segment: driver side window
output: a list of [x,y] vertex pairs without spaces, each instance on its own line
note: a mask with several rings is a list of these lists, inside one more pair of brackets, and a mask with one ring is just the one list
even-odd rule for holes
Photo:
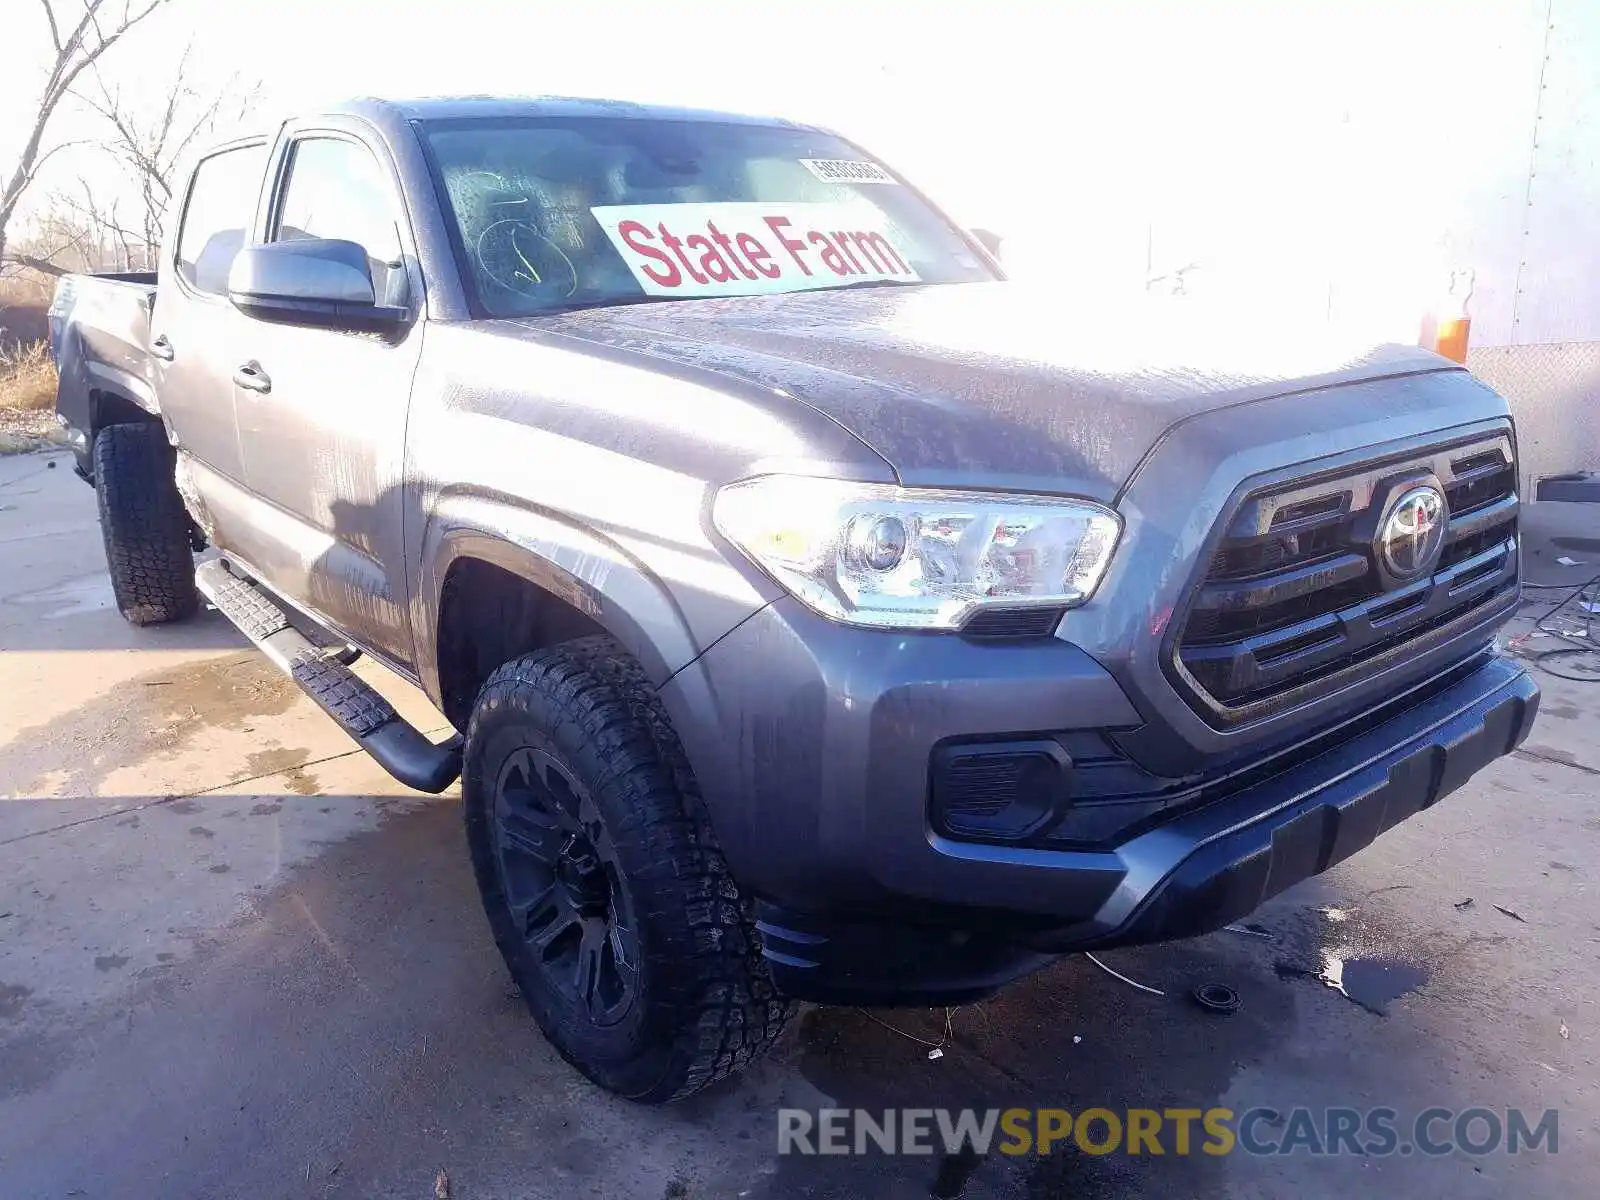
[[403,286],[404,266],[395,207],[389,182],[369,149],[356,143],[333,137],[307,137],[294,142],[278,209],[273,241],[308,239],[342,239],[360,244],[367,252],[378,303],[397,302],[394,289]]

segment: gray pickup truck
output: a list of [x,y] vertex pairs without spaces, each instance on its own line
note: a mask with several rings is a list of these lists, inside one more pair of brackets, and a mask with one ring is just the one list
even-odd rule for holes
[[[187,178],[155,280],[67,278],[53,313],[60,419],[97,494],[116,602],[135,624],[183,619],[207,597],[398,779],[434,792],[461,778],[467,839],[492,933],[535,1018],[560,1052],[599,1085],[642,1102],[685,1096],[749,1061],[777,1036],[794,1002],[943,1005],[975,999],[1064,953],[1194,935],[1229,923],[1443,797],[1528,734],[1539,692],[1494,639],[1520,595],[1516,440],[1504,401],[1456,365],[1411,347],[1330,353],[1235,331],[1228,338],[1006,282],[996,259],[901,176],[833,132],[777,121],[600,102],[478,99],[356,103],[208,151]],[[461,736],[433,743],[347,666],[360,652],[420,686]]]

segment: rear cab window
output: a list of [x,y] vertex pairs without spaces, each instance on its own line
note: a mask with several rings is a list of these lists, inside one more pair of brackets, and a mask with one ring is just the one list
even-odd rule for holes
[[254,220],[267,158],[267,147],[263,142],[226,149],[202,159],[195,169],[184,206],[175,259],[176,272],[192,289],[208,295],[226,294],[228,274],[237,252],[245,245]]

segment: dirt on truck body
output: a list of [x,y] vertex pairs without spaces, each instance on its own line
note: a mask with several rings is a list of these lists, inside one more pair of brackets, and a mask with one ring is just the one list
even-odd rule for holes
[[[987,249],[892,168],[834,132],[781,121],[600,102],[479,100],[359,101],[209,150],[193,165],[157,280],[68,277],[51,312],[61,418],[99,503],[116,602],[131,622],[158,624],[212,602],[385,768],[412,787],[439,792],[460,777],[468,840],[490,930],[536,1021],[565,1058],[602,1087],[643,1102],[684,1097],[748,1063],[776,1038],[797,999],[849,1004],[952,1004],[982,996],[1066,952],[1191,936],[1237,920],[1267,898],[1353,854],[1527,737],[1539,691],[1493,640],[1520,598],[1515,432],[1503,400],[1453,363],[1407,346],[1326,348],[1245,329],[1198,330],[1161,312],[1016,287]],[[430,741],[348,666],[366,653],[422,687],[458,734]]]

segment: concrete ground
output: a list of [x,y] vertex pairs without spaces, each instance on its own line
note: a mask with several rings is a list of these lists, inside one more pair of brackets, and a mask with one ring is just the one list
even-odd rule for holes
[[[433,1197],[441,1169],[454,1198],[840,1197],[1297,1196],[1567,1196],[1592,1188],[1600,1078],[1600,687],[1544,677],[1545,713],[1526,748],[1333,872],[1282,895],[1245,929],[1179,945],[1109,952],[1106,965],[1167,995],[1138,992],[1081,958],[1064,961],[982,1005],[950,1011],[807,1010],[769,1063],[685,1105],[646,1111],[599,1094],[556,1058],[513,993],[486,931],[467,866],[456,797],[412,796],[388,779],[213,613],[172,629],[133,630],[112,609],[90,493],[64,456],[0,458],[0,1197]],[[1206,1107],[1390,1106],[1407,1118],[1430,1106],[1559,1109],[1559,1152],[1479,1157],[1093,1156],[1070,1149],[1019,1158],[779,1158],[774,1110],[780,1107]],[[1324,955],[1381,964],[1416,986],[1377,1015],[1317,980]],[[1233,985],[1244,1003],[1234,1016],[1205,1015],[1184,998],[1205,980]],[[443,722],[391,679],[387,690],[426,728]]]

